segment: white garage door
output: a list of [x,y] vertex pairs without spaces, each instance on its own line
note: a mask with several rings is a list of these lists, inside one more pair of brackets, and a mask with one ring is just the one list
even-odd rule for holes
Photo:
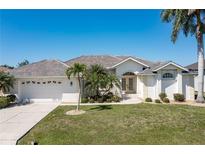
[[22,80],[20,84],[20,94],[22,99],[26,99],[26,98],[30,99],[35,102],[39,101],[40,102],[57,102],[62,100],[62,97],[63,93],[76,93],[78,90],[78,88],[76,80],[72,80],[68,81],[68,79],[39,79],[37,80],[33,79],[28,79],[26,80]]
[[162,92],[165,92],[166,93],[168,98],[171,99],[173,99],[173,94],[177,92],[177,84],[176,80],[172,80],[166,79],[168,80],[162,80]]

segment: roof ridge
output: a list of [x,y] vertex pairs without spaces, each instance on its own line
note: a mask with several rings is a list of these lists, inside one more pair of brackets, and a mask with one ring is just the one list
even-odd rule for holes
[[65,63],[59,60],[55,59],[53,60],[67,67],[68,67],[70,66]]
[[12,70],[16,70],[22,68],[27,67],[40,62],[47,61],[48,61],[48,59],[44,59],[42,60],[30,63],[29,64],[18,67],[17,67]]

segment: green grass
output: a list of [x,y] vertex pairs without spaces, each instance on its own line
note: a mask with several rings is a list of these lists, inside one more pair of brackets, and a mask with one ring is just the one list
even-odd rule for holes
[[60,106],[52,112],[33,128],[29,133],[19,140],[18,144],[30,144],[34,140],[38,142],[38,144],[205,144],[205,108],[201,107],[196,107],[184,105],[175,105],[153,104],[145,104],[132,105],[127,105],[87,106],[83,106],[80,108],[87,111],[84,115],[72,116],[65,115],[65,112],[75,108],[74,106]]

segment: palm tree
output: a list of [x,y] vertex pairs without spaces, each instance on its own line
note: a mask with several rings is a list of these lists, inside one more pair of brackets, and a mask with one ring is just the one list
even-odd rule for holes
[[81,96],[82,88],[81,80],[83,79],[86,73],[86,65],[78,63],[73,63],[75,64],[71,67],[70,67],[66,70],[66,74],[69,80],[71,76],[77,76],[79,87],[79,95],[77,107],[77,111],[79,111],[80,105]]
[[5,91],[6,92],[7,92],[11,89],[9,88],[13,88],[13,84],[15,79],[14,78],[11,74],[10,76],[9,73],[1,72],[0,73],[0,96],[3,96]]
[[101,88],[103,92],[103,96],[109,92],[110,92],[111,89],[115,87],[114,86],[118,87],[116,88],[120,88],[121,84],[120,85],[120,81],[115,74],[111,73],[108,73],[103,80],[105,80],[101,83],[103,83],[101,86]]
[[103,96],[109,92],[115,86],[119,88],[120,86],[120,82],[118,78],[113,74],[108,72],[103,66],[97,64],[95,65],[91,65],[90,69],[88,70],[87,79],[86,77],[86,82],[85,86],[87,91],[89,91],[90,96],[95,97],[95,99],[99,98],[99,97]]
[[178,37],[180,31],[184,31],[183,32],[186,37],[190,34],[195,35],[197,42],[198,63],[198,94],[196,102],[204,103],[203,91],[204,79],[204,52],[203,39],[203,35],[205,32],[205,10],[196,9],[192,10],[184,9],[170,9],[166,10],[161,11],[161,17],[162,21],[167,22],[172,22],[173,25],[172,30],[171,39],[173,43],[175,43]]
[[86,82],[85,86],[87,90],[89,90],[92,95],[95,96],[99,97],[100,96],[100,92],[99,90],[101,86],[104,76],[108,75],[107,74],[107,70],[102,66],[98,64],[94,64],[96,65],[91,65],[89,69],[88,68],[88,73],[86,77]]

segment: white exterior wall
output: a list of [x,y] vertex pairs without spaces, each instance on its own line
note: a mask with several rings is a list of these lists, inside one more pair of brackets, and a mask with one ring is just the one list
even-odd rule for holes
[[[66,101],[73,102],[78,100],[78,95],[79,89],[77,80],[75,78],[71,78],[71,80],[68,80],[67,77],[50,77],[46,78],[42,77],[44,78],[25,78],[17,79],[18,83],[18,87],[17,88],[15,87],[14,89],[18,89],[17,94],[20,100],[28,98],[34,101],[34,102],[37,101],[43,102],[44,101]],[[25,82],[30,81],[29,85]],[[51,81],[50,85],[49,83],[48,85],[48,81]],[[32,81],[35,81],[35,84],[32,83]],[[53,81],[56,81],[56,83],[53,83]],[[37,84],[37,82],[40,82],[40,84]],[[43,84],[43,82],[46,82],[46,84]],[[61,84],[57,83],[60,82],[61,82]],[[24,82],[24,84],[21,83]],[[71,84],[72,81],[72,86]],[[69,93],[69,98],[68,96]]]
[[117,77],[121,78],[124,73],[129,72],[137,73],[142,71],[143,70],[143,66],[142,65],[135,62],[131,60],[129,60],[121,64],[116,67],[116,73]]
[[168,98],[171,100],[175,99],[173,97],[174,92],[175,93],[182,93],[182,81],[181,70],[177,70],[179,69],[177,67],[172,65],[168,65],[168,66],[162,69],[161,71],[161,75],[162,77],[164,73],[171,73],[175,76],[174,77],[173,79],[165,79],[161,78],[161,82],[162,86],[161,84],[162,89],[161,92],[165,92],[166,93]]
[[194,79],[193,75],[183,75],[182,90],[184,95],[187,101],[188,100],[194,100]]
[[148,76],[143,76],[144,78],[144,87],[145,85],[144,90],[144,98],[149,97],[153,99],[156,99],[157,97],[157,76],[153,75],[146,75]]
[[[195,91],[198,91],[198,75],[195,75],[194,78],[194,83]],[[205,81],[204,83],[204,91],[205,89]],[[204,77],[204,82],[205,80],[205,75]]]

